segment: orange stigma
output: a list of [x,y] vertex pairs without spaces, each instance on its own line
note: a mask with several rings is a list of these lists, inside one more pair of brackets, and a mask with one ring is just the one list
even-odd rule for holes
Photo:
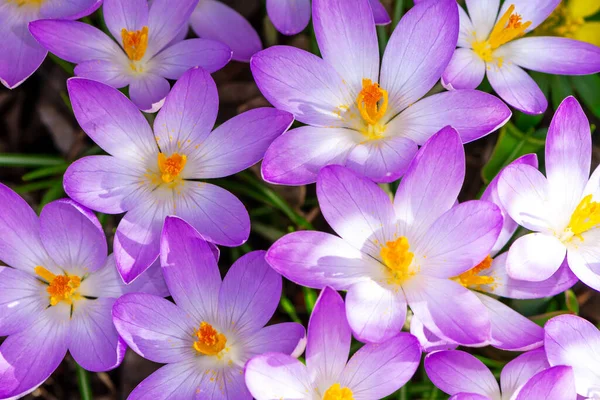
[[364,121],[369,125],[376,125],[378,122],[384,115],[387,110],[388,104],[388,95],[387,91],[380,88],[379,84],[368,79],[362,79],[362,89],[358,95],[356,101],[358,109]]
[[158,164],[161,176],[162,182],[165,183],[172,183],[181,180],[180,175],[184,168],[186,164],[187,160],[187,156],[174,153],[167,158],[163,152],[158,153]]
[[227,340],[225,336],[217,331],[213,326],[202,320],[200,327],[196,332],[197,340],[193,345],[194,349],[200,353],[206,355],[215,356],[225,349]]
[[410,268],[415,254],[409,251],[409,244],[406,237],[402,236],[396,240],[387,242],[380,252],[380,256],[388,270],[389,275],[388,282],[390,284],[401,284],[415,274]]
[[121,31],[121,35],[122,39],[123,47],[128,57],[132,61],[138,61],[142,59],[147,49],[148,41],[148,27],[144,26],[141,30],[133,31],[129,31],[124,28]]
[[56,275],[41,266],[36,266],[34,270],[36,274],[46,281],[49,284],[46,290],[50,297],[50,305],[54,306],[62,301],[70,305],[75,300],[79,299],[80,295],[76,291],[79,287],[81,283],[81,279],[79,276],[71,275]]

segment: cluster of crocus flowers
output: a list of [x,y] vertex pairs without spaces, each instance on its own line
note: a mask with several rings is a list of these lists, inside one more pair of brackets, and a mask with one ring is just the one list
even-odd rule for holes
[[130,283],[152,264],[159,256],[159,240],[164,220],[167,215],[178,215],[198,229],[204,238],[218,245],[239,246],[247,240],[250,230],[250,220],[244,205],[231,193],[215,185],[198,180],[229,176],[250,167],[261,159],[270,143],[291,125],[293,118],[289,113],[271,108],[259,108],[240,114],[211,131],[217,117],[218,99],[216,85],[207,71],[196,67],[188,71],[177,81],[156,118],[153,131],[138,108],[116,89],[101,83],[81,78],[71,78],[67,85],[75,116],[83,130],[109,155],[84,157],[71,165],[65,174],[64,187],[68,195],[91,209],[110,214],[126,213],[117,227],[114,243],[114,250],[117,266],[125,282]]
[[458,11],[454,0],[429,1],[418,4],[404,15],[388,42],[380,67],[379,49],[373,13],[368,0],[314,0],[312,4],[314,29],[322,58],[291,46],[274,46],[252,56],[251,67],[254,78],[263,95],[276,107],[294,114],[297,120],[308,125],[291,130],[276,140],[266,153],[262,166],[263,179],[271,183],[298,185],[314,182],[321,167],[333,164],[344,165],[377,182],[389,182],[398,179],[405,171],[420,145],[444,126],[451,125],[459,131],[463,143],[475,140],[502,126],[511,116],[510,110],[495,97],[485,93],[471,90],[438,93],[420,100],[436,84],[454,52],[458,36]]
[[167,79],[179,79],[187,69],[198,66],[212,72],[218,70],[228,63],[232,55],[231,51],[225,44],[209,39],[195,39],[183,40],[177,37],[182,25],[186,25],[199,0],[182,0],[175,2],[167,0],[155,0],[149,5],[147,0],[105,0],[102,8],[105,22],[113,38],[93,26],[81,22],[53,19],[36,21],[30,24],[30,31],[40,44],[60,58],[76,64],[75,75],[99,81],[116,88],[129,87],[129,97],[143,111],[156,112],[171,88]]
[[525,113],[532,114],[541,114],[547,109],[547,100],[538,85],[523,69],[561,75],[585,75],[600,72],[600,48],[591,44],[567,38],[538,36],[522,37],[542,23],[558,5],[560,1],[532,0],[513,0],[505,1],[500,9],[500,0],[471,0],[466,2],[469,15],[459,5],[460,21],[460,32],[458,42],[458,47],[442,77],[442,82],[448,89],[473,89],[479,86],[485,75],[497,94],[510,105]]
[[223,280],[210,245],[186,222],[176,217],[168,217],[165,223],[161,244],[161,263],[165,280],[175,304],[158,296],[136,293],[123,296],[113,305],[113,318],[116,328],[123,339],[135,352],[152,361],[167,364],[146,379],[129,395],[128,399],[230,399],[243,400],[252,398],[244,382],[244,367],[249,358],[268,352],[274,352],[289,355],[303,350],[304,327],[296,323],[283,323],[266,326],[278,306],[282,288],[281,277],[266,264],[264,251],[256,251],[246,254],[234,263]]

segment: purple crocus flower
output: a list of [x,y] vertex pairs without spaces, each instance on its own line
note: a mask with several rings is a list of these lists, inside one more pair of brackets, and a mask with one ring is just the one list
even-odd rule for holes
[[251,69],[261,92],[276,107],[293,113],[299,121],[308,125],[293,130],[277,139],[266,153],[262,168],[263,179],[273,183],[296,185],[314,182],[321,167],[332,164],[344,165],[377,182],[388,182],[398,179],[405,171],[420,145],[444,126],[451,125],[458,130],[464,142],[475,140],[495,130],[509,119],[511,114],[507,106],[494,96],[478,91],[457,91],[435,94],[419,101],[438,81],[454,50],[458,34],[458,13],[454,0],[431,1],[416,5],[402,18],[389,41],[381,65],[374,21],[368,0],[314,0],[312,5],[315,33],[323,59],[297,48],[286,46],[275,46],[253,55]]
[[579,279],[596,290],[600,289],[600,167],[589,178],[592,147],[589,122],[576,99],[568,96],[556,111],[549,128],[546,144],[546,177],[531,165],[517,165],[508,167],[501,175],[498,187],[499,197],[510,216],[518,223],[533,232],[516,240],[509,250],[506,260],[507,271],[512,278],[537,282],[546,280],[556,272],[566,259],[570,268]]
[[231,58],[231,50],[222,43],[207,39],[195,39],[174,41],[183,24],[186,24],[198,0],[154,0],[149,8],[147,0],[104,0],[103,10],[105,22],[111,34],[116,41],[95,27],[79,22],[63,20],[46,20],[36,21],[30,24],[30,30],[34,37],[48,50],[67,61],[78,64],[75,70],[75,75],[102,82],[116,88],[129,87],[129,96],[140,109],[149,112],[156,112],[162,105],[164,99],[171,89],[167,79],[178,79],[190,68],[197,66],[213,72],[223,67]]
[[140,111],[119,91],[102,83],[80,78],[71,78],[67,84],[75,115],[82,129],[110,156],[92,156],[79,159],[69,167],[64,178],[65,190],[70,197],[95,210],[111,214],[126,213],[116,230],[114,249],[117,266],[125,282],[130,283],[154,262],[159,254],[159,240],[164,218],[168,215],[178,215],[197,228],[206,239],[219,245],[236,246],[245,242],[249,236],[250,226],[249,216],[243,204],[231,193],[215,185],[197,180],[229,176],[247,168],[259,161],[270,143],[291,125],[293,118],[289,113],[270,108],[259,108],[240,114],[211,131],[217,117],[218,99],[216,85],[208,72],[198,68],[187,72],[177,81],[154,122],[154,133]]
[[28,23],[35,20],[49,18],[77,19],[88,15],[95,11],[102,4],[102,0],[73,0],[69,1],[59,0],[3,0],[0,4],[0,35],[2,39],[0,43],[0,82],[10,90],[18,86],[36,71],[46,57],[47,51],[37,43],[28,30]]
[[545,351],[550,365],[555,366],[563,365],[573,368],[577,393],[587,399],[600,399],[600,331],[591,323],[582,318],[572,315],[562,315],[553,318],[545,324]]
[[[488,311],[492,327],[490,345],[504,350],[519,351],[529,350],[542,346],[543,342],[543,329],[533,322],[512,309],[490,295],[518,299],[535,299],[555,295],[566,290],[575,284],[578,280],[565,263],[549,278],[540,282],[520,281],[509,277],[506,268],[506,260],[508,253],[498,254],[514,234],[518,226],[516,222],[507,214],[498,198],[498,183],[501,171],[490,183],[483,194],[481,200],[493,202],[498,205],[503,215],[503,223],[501,232],[489,255],[484,261],[453,279],[473,292],[481,301]],[[418,337],[425,351],[432,351],[442,349],[456,348],[458,344],[446,341],[436,336],[423,325],[416,316],[411,319],[411,333]],[[511,165],[527,165],[537,168],[538,162],[535,154],[528,154],[514,161]]]
[[380,342],[387,340],[401,330],[406,317],[407,303],[424,325],[438,336],[466,345],[486,343],[490,338],[491,328],[487,310],[475,294],[450,278],[460,275],[486,258],[500,233],[502,218],[499,208],[491,202],[473,201],[454,206],[465,175],[465,157],[459,134],[448,126],[435,135],[420,149],[399,186],[393,204],[387,194],[373,182],[342,166],[324,167],[317,180],[317,194],[321,210],[328,223],[340,237],[321,232],[301,231],[289,234],[278,240],[268,251],[267,260],[271,266],[287,278],[301,285],[316,288],[330,286],[337,290],[347,290],[346,305],[349,323],[356,337],[361,341]]
[[411,379],[419,365],[421,353],[417,339],[409,333],[399,333],[382,344],[366,344],[348,360],[352,337],[342,297],[334,290],[326,286],[319,297],[309,320],[306,350],[306,365],[286,354],[276,353],[268,353],[252,358],[246,365],[245,377],[248,388],[255,399],[260,400],[283,399],[327,400],[342,399],[380,399],[393,393]]
[[33,390],[47,379],[60,364],[68,350],[78,364],[87,370],[104,372],[121,364],[126,348],[125,343],[120,339],[112,323],[111,310],[116,298],[127,292],[146,291],[163,296],[168,294],[159,269],[155,268],[134,284],[126,287],[116,270],[112,255],[107,257],[106,237],[97,218],[87,209],[70,200],[60,200],[50,203],[44,207],[39,218],[24,200],[6,186],[0,184],[0,258],[7,266],[0,266],[0,336],[9,336],[0,346],[0,398],[4,399],[23,396]]
[[466,4],[469,15],[459,5],[460,21],[459,45],[442,77],[442,84],[449,89],[474,89],[479,86],[485,75],[497,94],[510,105],[525,113],[532,114],[541,114],[547,109],[547,100],[538,85],[522,68],[556,75],[584,75],[600,72],[600,48],[588,43],[565,38],[536,36],[520,38],[541,24],[559,4],[560,0],[506,0],[499,12],[500,0],[467,0]]
[[247,254],[234,263],[223,280],[209,245],[193,227],[177,217],[168,217],[165,222],[161,245],[161,263],[167,286],[176,304],[160,297],[146,294],[132,294],[121,297],[113,306],[113,318],[116,328],[125,341],[135,352],[152,361],[167,364],[139,384],[129,396],[129,400],[158,398],[185,399],[252,399],[244,383],[243,369],[247,359],[266,352],[293,353],[305,335],[305,329],[298,323],[282,323],[263,327],[271,318],[278,305],[282,288],[282,278],[270,268],[264,259],[265,251],[255,251]]
[[550,367],[543,349],[538,349],[521,355],[510,362],[503,368],[500,379],[501,385],[499,386],[492,372],[479,360],[472,355],[462,351],[440,351],[429,354],[425,359],[425,367],[427,374],[435,386],[451,396],[450,400],[559,400],[573,400],[577,399],[573,371],[570,367],[562,366]]

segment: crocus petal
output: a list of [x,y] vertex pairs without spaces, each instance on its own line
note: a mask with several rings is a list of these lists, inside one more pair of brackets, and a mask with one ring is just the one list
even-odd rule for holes
[[503,15],[511,5],[515,5],[515,13],[519,14],[522,17],[523,21],[532,21],[531,25],[527,28],[526,32],[532,31],[544,21],[560,3],[560,0],[539,0],[535,2],[532,2],[528,0],[511,0],[510,4],[504,3],[500,10],[499,15]]
[[578,397],[575,388],[575,379],[572,367],[562,366],[556,366],[540,372],[531,378],[524,386],[519,393],[515,400],[551,400],[555,399],[568,400],[576,400]]
[[195,393],[194,400],[218,400],[241,399],[251,399],[252,397],[245,384],[244,377],[244,370],[238,366],[233,368],[225,368],[219,371],[208,369],[204,371],[204,375]]
[[473,25],[473,31],[477,40],[486,40],[495,24],[500,4],[500,0],[466,0],[466,6]]
[[269,352],[273,352],[287,354],[295,353],[299,347],[302,353],[304,348],[303,343],[306,336],[306,332],[303,326],[297,323],[290,322],[288,323],[281,323],[267,326],[250,335],[248,339],[243,342],[243,347],[249,356],[254,356]]
[[549,363],[553,366],[560,365],[569,366],[573,368],[577,393],[586,397],[593,393],[592,390],[597,390],[600,379],[600,333],[594,325],[582,318],[571,315],[562,315],[551,319],[546,323],[544,344]]
[[246,169],[260,161],[273,141],[290,127],[294,119],[292,114],[272,108],[258,108],[240,114],[227,121],[215,129],[193,154],[190,167],[190,171],[185,174],[195,178],[218,178],[232,175]]
[[426,356],[424,364],[427,375],[434,385],[449,395],[453,395],[461,392],[479,394],[491,398],[501,398],[499,387],[493,375],[487,367],[480,361],[472,355],[463,351],[454,350],[452,351],[440,351],[432,353]]
[[311,14],[311,5],[310,0],[268,0],[266,5],[269,18],[277,30],[285,35],[294,35],[304,30],[307,26],[310,20]]
[[394,199],[394,206],[397,220],[404,225],[410,226],[410,230],[416,237],[425,232],[435,220],[455,204],[464,179],[465,169],[465,159],[464,150],[458,133],[452,128],[448,127],[443,129],[431,138],[418,152],[400,183]]
[[533,322],[499,301],[489,296],[475,292],[480,301],[486,306],[492,327],[492,337],[490,343],[492,346],[503,350],[516,351],[525,351],[537,348],[543,345],[543,329]]
[[512,115],[510,110],[504,103],[494,96],[483,92],[472,90],[461,90],[445,92],[433,95],[417,102],[391,121],[388,125],[388,129],[392,130],[398,134],[409,138],[421,145],[436,132],[445,126],[450,125],[457,130],[463,143],[469,142],[482,137],[496,130],[508,121]]
[[505,62],[501,67],[494,65],[489,65],[487,72],[487,77],[492,87],[502,100],[517,109],[527,114],[541,114],[547,109],[547,101],[543,93],[537,84],[522,68],[510,62]]
[[88,60],[77,65],[74,70],[76,76],[98,81],[102,82],[115,88],[121,88],[128,85],[131,79],[125,67],[121,64],[106,60]]
[[368,344],[359,349],[348,362],[341,379],[341,386],[350,388],[355,399],[378,399],[383,398],[393,393],[409,381],[416,371],[420,362],[421,353],[418,341],[413,335],[406,333],[400,333],[382,344]]
[[494,203],[478,201],[470,201],[458,205],[452,208],[435,221],[423,236],[414,243],[414,253],[420,268],[419,273],[440,278],[450,278],[461,274],[477,265],[488,256],[492,247],[498,238],[502,225],[502,216],[498,207]]
[[479,345],[488,341],[491,336],[491,326],[487,310],[474,293],[455,282],[451,280],[417,275],[406,282],[402,286],[409,305],[414,314],[421,320],[426,327],[439,337],[446,338],[463,345]]
[[454,1],[442,0],[444,1],[428,1],[417,4],[407,12],[398,24],[391,37],[383,57],[380,80],[382,88],[388,91],[389,97],[388,118],[392,117],[425,95],[439,79],[450,60],[456,47],[458,35],[458,9]]
[[583,110],[575,98],[571,96],[565,99],[557,109],[549,128],[546,141],[545,161],[546,173],[552,198],[557,200],[560,205],[561,215],[556,217],[560,222],[560,226],[568,226],[571,215],[580,201],[590,174],[590,170],[592,147],[591,135],[589,122]]
[[[190,24],[195,33],[200,37],[215,40],[226,44],[233,52],[233,59],[239,61],[248,62],[253,55],[262,49],[262,44],[259,35],[249,22],[240,14],[234,9],[219,1],[211,0],[202,0],[195,9],[190,18]],[[229,29],[223,29],[223,27],[229,27]]]
[[63,20],[38,20],[33,22],[29,25],[31,33],[41,45],[57,56],[67,61],[74,63],[78,63],[90,60],[106,60],[115,62],[121,58],[126,59],[125,54],[113,40],[99,29],[85,23],[75,21]]
[[175,217],[166,217],[161,240],[161,262],[165,280],[176,303],[180,307],[200,320],[212,317],[216,314],[221,278],[217,263],[207,242],[197,231],[182,219]]
[[485,75],[485,63],[473,50],[464,48],[458,48],[454,53],[442,77],[442,83],[444,87],[450,90],[469,89],[476,89],[481,83]]
[[317,183],[317,195],[323,215],[329,224],[344,240],[363,252],[368,254],[375,258],[379,258],[380,248],[394,236],[395,228],[392,224],[394,220],[394,211],[389,196],[373,182],[345,167],[333,165],[322,169],[318,176]]
[[502,369],[501,376],[501,390],[504,396],[511,399],[533,375],[550,367],[546,357],[545,350],[541,348],[524,353],[512,360]]
[[120,43],[123,29],[132,32],[137,31],[148,25],[148,2],[145,0],[132,0],[128,1],[116,0],[104,0],[103,5],[103,14],[106,25],[113,37]]
[[596,228],[582,234],[583,241],[574,237],[575,244],[568,247],[567,257],[569,266],[575,275],[583,282],[596,290],[600,291],[600,250],[599,246],[600,240],[600,229]]
[[537,282],[549,279],[559,268],[565,259],[567,249],[563,243],[555,237],[541,233],[531,233],[517,239],[510,248],[506,262],[506,266],[508,274],[511,278],[516,279]]
[[346,166],[372,180],[378,182],[391,182],[401,177],[414,157],[417,151],[417,145],[413,140],[403,137],[390,137],[377,140],[371,140],[359,143],[350,153],[346,162]]
[[294,114],[298,121],[306,124],[326,127],[339,126],[343,123],[340,107],[350,107],[355,102],[347,86],[341,77],[332,66],[320,58],[308,52],[290,46],[273,46],[254,55],[250,63],[254,78],[260,90],[267,100],[277,108]]
[[99,298],[93,300],[83,299],[79,300],[74,308],[70,324],[70,336],[69,351],[77,363],[87,370],[96,372],[105,371],[115,368],[121,363],[125,355],[126,347],[125,343],[119,336],[114,326],[111,312],[115,298]]
[[282,288],[282,277],[268,265],[265,259],[265,251],[254,251],[241,257],[232,265],[224,279],[220,289],[217,314],[220,318],[223,327],[227,327],[234,330],[239,334],[256,331],[261,328],[270,320],[278,306]]
[[29,327],[48,306],[48,298],[43,295],[46,286],[39,280],[32,275],[16,269],[7,267],[0,267],[0,336],[7,336],[20,332]]
[[426,327],[422,323],[414,314],[410,321],[410,333],[417,337],[420,343],[422,351],[427,353],[439,350],[453,350],[457,348],[458,344],[445,339],[440,338],[434,334]]
[[241,245],[248,239],[250,231],[250,218],[244,205],[236,196],[221,187],[207,183],[187,181],[177,204],[176,213],[198,230],[205,239],[216,244],[232,247]]
[[[459,3],[458,7],[459,17],[459,28],[458,41],[457,46],[464,48],[471,48],[471,44],[473,40],[473,34],[476,33],[471,20],[467,13]],[[484,39],[488,37],[486,36]]]
[[383,5],[379,0],[369,0],[370,5],[373,13],[375,24],[380,25],[386,25],[390,23],[391,19],[387,11]]
[[159,110],[162,106],[165,98],[169,92],[170,88],[169,82],[164,77],[150,73],[145,73],[147,74],[140,75],[130,82],[129,93],[131,100],[141,110],[148,113],[153,113]]
[[328,285],[337,290],[346,290],[352,285],[368,278],[373,272],[381,269],[382,265],[367,255],[362,253],[340,238],[323,232],[307,231],[298,231],[284,236],[273,244],[267,253],[266,258],[271,267],[288,279],[301,285],[321,289]]
[[183,40],[171,46],[157,54],[152,60],[153,65],[152,72],[158,75],[175,80],[180,78],[190,68],[199,66],[210,73],[217,71],[227,64],[231,58],[232,52],[230,48],[222,43],[214,40],[197,38],[195,39]]
[[376,83],[379,71],[379,58],[378,41],[372,11],[368,2],[363,0],[313,0],[313,25],[317,42],[323,58],[328,64],[333,66],[340,75],[351,87],[354,95],[358,95],[362,87],[362,79],[369,79]]
[[54,371],[62,361],[67,351],[69,327],[69,314],[70,308],[65,303],[47,308],[44,312],[39,314],[35,322],[27,329],[19,333],[9,336],[0,347],[0,398],[19,398],[44,382]]
[[139,111],[127,97],[117,90],[100,82],[79,78],[72,78],[67,81],[67,86],[75,117],[82,128],[95,143],[108,153],[122,159],[133,160],[144,160],[156,158],[157,149],[154,136],[147,121]]
[[94,213],[71,200],[63,199],[48,203],[42,210],[40,216],[40,235],[45,248],[54,261],[68,272],[83,275],[95,271],[104,266],[108,252],[106,238],[101,225]]
[[586,195],[592,194],[595,200],[596,199],[600,198],[600,165],[596,167],[596,168],[590,177],[588,182],[584,190],[583,196],[588,196]]
[[74,20],[90,15],[102,5],[102,0],[82,0],[74,1],[52,0],[46,0],[41,5],[40,10],[40,14],[44,19],[57,18],[71,19]]
[[245,378],[246,384],[252,396],[258,400],[284,399],[295,400],[299,400],[304,399],[310,396],[313,390],[310,378],[306,367],[294,357],[278,353],[268,353],[253,358],[246,364],[245,371]]
[[357,132],[349,129],[335,128],[321,128],[309,126],[304,126],[291,130],[276,138],[266,152],[262,164],[262,175],[265,181],[276,184],[293,185],[301,185],[314,183],[321,168],[327,165],[337,164],[344,165],[348,155],[358,141]]
[[115,303],[112,310],[113,322],[119,334],[131,349],[145,358],[158,363],[175,363],[193,357],[196,353],[192,346],[194,330],[198,328],[200,321],[194,321],[193,317],[171,302],[157,296],[139,293],[132,293],[120,297]]
[[27,203],[17,194],[6,186],[0,183],[0,218],[0,259],[8,265],[29,273],[33,275],[35,266],[44,264],[50,259],[41,241],[39,232],[40,226],[38,218],[36,214]]
[[173,400],[178,399],[193,399],[199,389],[201,381],[209,374],[204,374],[205,371],[199,369],[202,365],[195,357],[187,360],[163,366],[140,383],[132,392],[128,397],[129,400],[141,400],[157,398]]
[[352,285],[348,290],[346,298],[346,309],[348,322],[356,338],[361,341],[366,342],[381,343],[389,339],[402,330],[406,317],[406,300],[402,291],[394,290],[371,279]]
[[449,400],[488,400],[491,399],[487,396],[482,395],[474,393],[466,393],[460,392],[462,393],[457,393],[449,398]]
[[176,37],[180,30],[187,22],[194,9],[198,3],[198,0],[181,0],[174,3],[168,0],[153,0],[149,9],[148,22],[148,48],[145,54],[149,57],[159,52]]
[[348,359],[352,335],[346,317],[345,304],[339,293],[327,286],[321,293],[315,305],[309,321],[306,351],[306,362],[308,370],[324,382],[335,381],[340,377]]

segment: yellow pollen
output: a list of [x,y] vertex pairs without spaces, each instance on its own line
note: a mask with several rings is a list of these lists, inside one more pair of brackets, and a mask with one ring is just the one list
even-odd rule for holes
[[56,275],[41,266],[36,266],[34,270],[36,274],[49,283],[48,287],[46,290],[50,296],[50,305],[53,306],[57,305],[61,301],[62,301],[70,305],[75,300],[79,299],[80,295],[76,291],[79,287],[81,283],[81,277],[74,275]]
[[40,7],[44,1],[45,0],[12,0],[18,7],[27,6]]
[[494,278],[490,276],[480,275],[479,274],[484,271],[490,268],[492,264],[493,259],[488,255],[483,261],[473,268],[463,273],[457,277],[452,279],[459,283],[465,287],[469,287],[483,285],[489,285],[494,283]]
[[198,340],[194,342],[193,346],[195,350],[204,355],[216,356],[225,348],[227,340],[225,336],[213,328],[209,323],[202,321],[200,327],[196,332],[196,335]]
[[583,198],[573,213],[570,220],[567,230],[575,236],[582,240],[584,239],[581,234],[600,225],[600,203],[591,200],[594,195],[590,194]]
[[327,389],[323,396],[322,400],[354,400],[353,393],[350,389],[346,387],[341,387],[340,383],[335,383]]
[[564,2],[557,6],[553,12],[539,27],[535,29],[534,34],[541,36],[560,36],[574,38],[576,34],[585,23],[584,17],[574,15]]
[[187,156],[174,153],[170,156],[166,157],[164,153],[160,152],[158,155],[158,164],[161,175],[162,182],[167,183],[171,183],[177,181],[181,179],[179,176],[186,164],[187,160]]
[[388,105],[388,92],[380,88],[379,84],[366,78],[362,80],[362,89],[358,95],[356,101],[357,107],[363,120],[367,124],[367,129],[364,133],[371,139],[380,138],[385,128],[378,121],[385,115]]
[[401,284],[415,274],[410,268],[415,254],[409,251],[409,244],[406,237],[402,236],[394,241],[390,241],[380,250],[380,255],[389,273],[388,284]]
[[124,28],[121,30],[121,34],[123,46],[126,53],[128,57],[131,61],[138,61],[142,59],[146,51],[148,43],[148,27],[144,26],[141,30],[133,31],[129,31]]

